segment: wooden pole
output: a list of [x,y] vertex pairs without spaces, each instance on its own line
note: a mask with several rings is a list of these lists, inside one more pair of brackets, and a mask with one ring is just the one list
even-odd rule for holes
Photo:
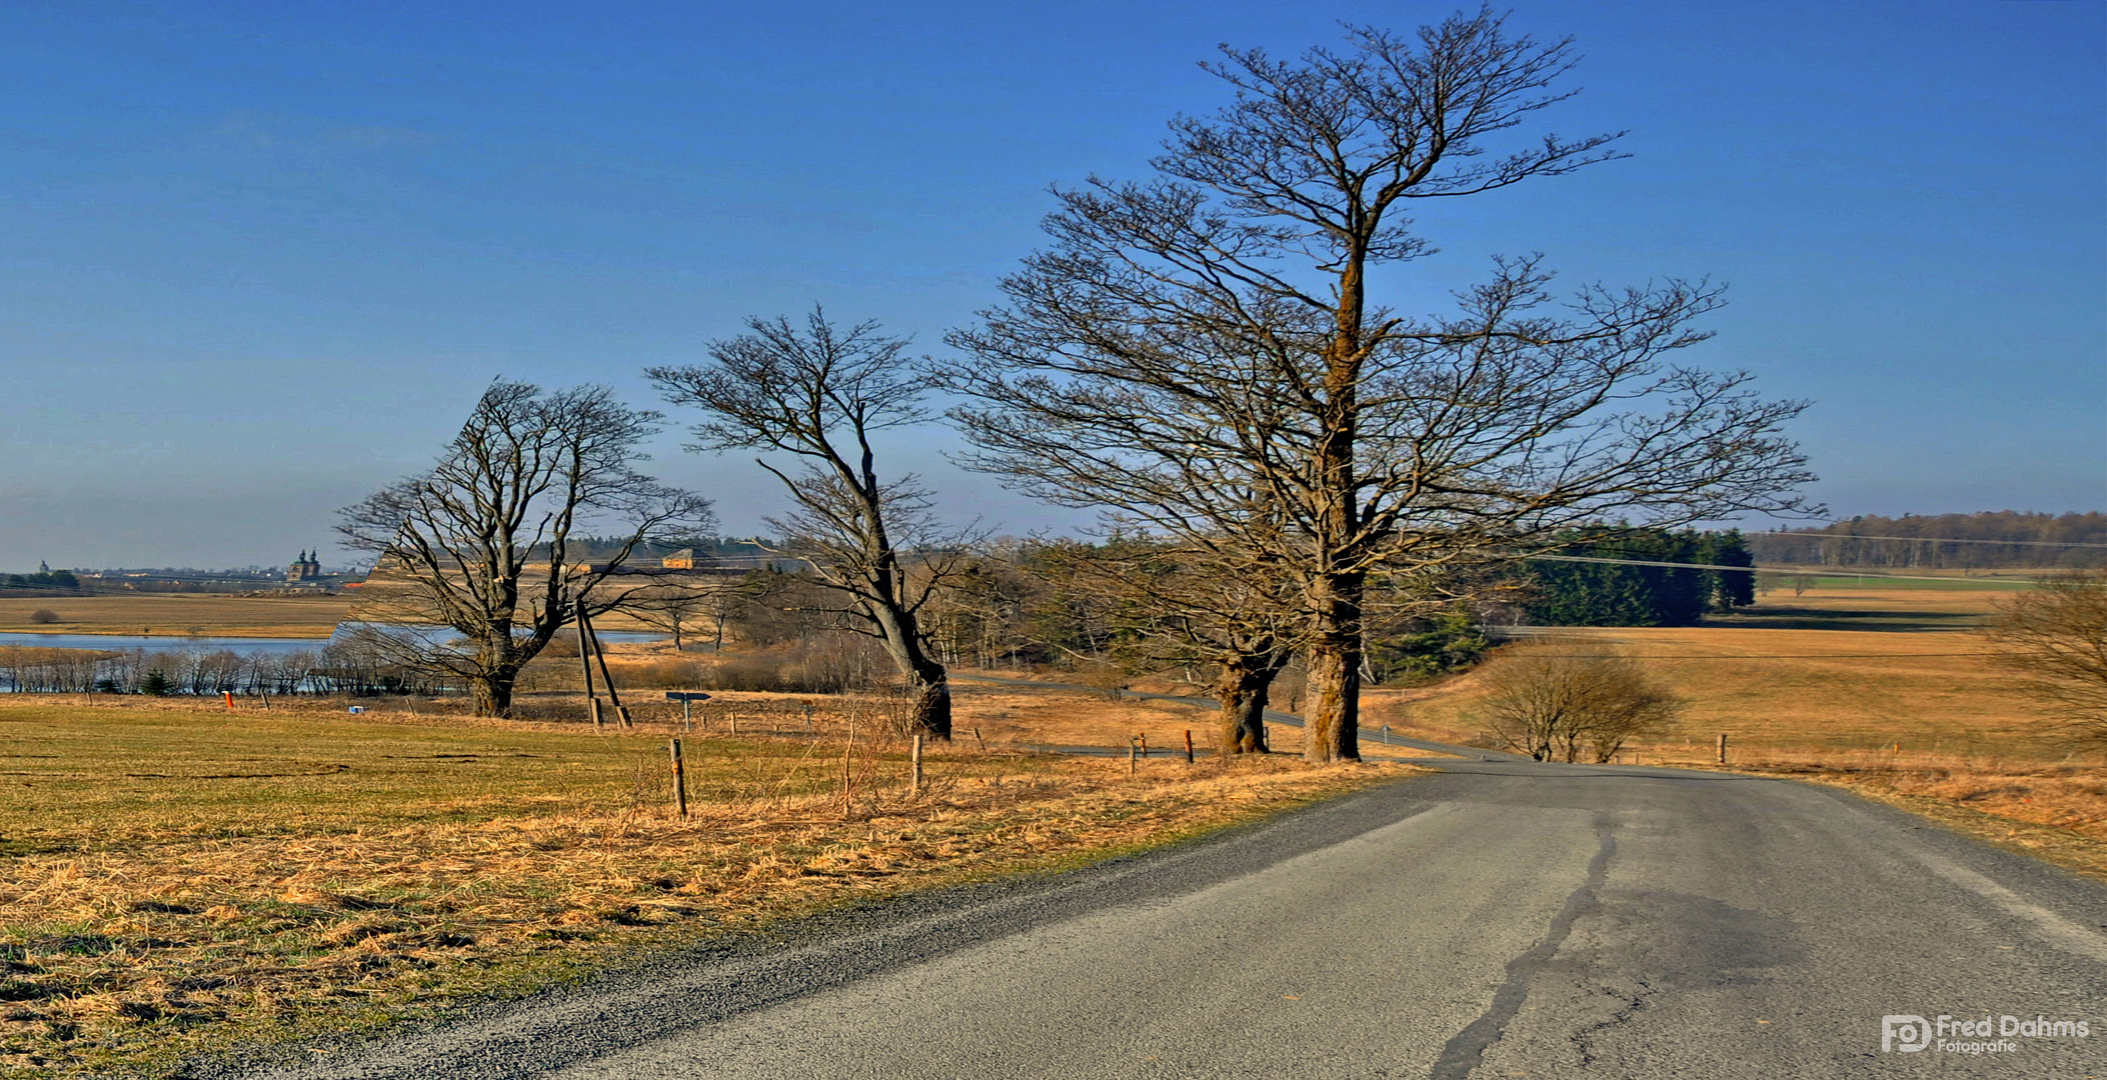
[[1728,736],[1725,732],[1717,736],[1717,763],[1722,764],[1728,763]]
[[1185,757],[1188,764],[1193,764],[1195,760],[1193,739],[1191,730],[1187,728],[1184,732],[1185,753]]
[[599,666],[602,681],[622,727],[627,728],[632,726],[629,712],[621,702],[604,657],[604,650],[598,637],[587,618],[581,601],[580,610],[581,624],[585,627],[586,635],[591,641],[593,654]]
[[1137,745],[1136,740],[1130,736],[1129,745],[1129,755],[1128,759],[1130,776],[1134,775],[1138,769]]
[[675,799],[678,816],[684,819],[688,817],[687,794],[685,789],[684,768],[681,739],[675,738],[670,741],[670,753]]
[[693,730],[692,725],[692,700],[684,697],[682,701],[682,728],[684,732]]
[[591,651],[589,647],[585,605],[581,598],[576,604],[575,617],[584,688],[589,704],[588,709],[591,720],[595,727],[602,726],[602,718],[593,681]]
[[910,797],[918,797],[923,779],[923,735],[917,734],[912,737],[911,754]]
[[842,774],[843,813],[845,819],[852,814],[852,764],[855,730],[854,720],[850,719],[848,726],[848,732],[844,755]]

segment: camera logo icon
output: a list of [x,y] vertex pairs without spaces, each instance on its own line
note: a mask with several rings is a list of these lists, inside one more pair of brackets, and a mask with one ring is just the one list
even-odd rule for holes
[[1928,1048],[1932,1040],[1932,1026],[1923,1016],[1900,1014],[1882,1016],[1882,1052],[1919,1052]]

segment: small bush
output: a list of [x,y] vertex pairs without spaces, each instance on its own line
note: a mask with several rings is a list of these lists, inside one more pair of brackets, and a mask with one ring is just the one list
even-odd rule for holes
[[700,685],[707,677],[705,665],[682,659],[664,659],[645,663],[626,663],[614,669],[614,676],[618,686],[625,688],[633,686],[640,689],[677,689]]
[[30,614],[30,620],[33,624],[44,625],[56,624],[62,621],[60,615],[51,609],[38,609]]
[[784,690],[783,664],[780,660],[761,657],[739,657],[718,662],[707,674],[703,685],[710,689],[765,692]]

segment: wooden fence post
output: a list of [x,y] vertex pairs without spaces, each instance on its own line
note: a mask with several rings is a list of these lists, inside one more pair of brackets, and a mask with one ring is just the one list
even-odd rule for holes
[[675,738],[670,741],[670,753],[675,799],[678,816],[683,819],[688,817],[687,795],[685,790],[684,767],[681,739]]
[[923,735],[917,734],[912,737],[911,752],[910,798],[918,797],[923,778]]
[[855,722],[851,719],[848,725],[847,739],[845,746],[842,774],[843,813],[846,820],[852,813],[852,761],[854,748]]
[[1188,764],[1193,764],[1195,760],[1193,739],[1191,730],[1187,728],[1184,732],[1185,753],[1185,757]]
[[1129,772],[1130,776],[1135,775],[1138,767],[1137,748],[1136,740],[1130,736],[1129,745]]
[[1728,734],[1722,733],[1717,736],[1717,763],[1726,764],[1728,760]]

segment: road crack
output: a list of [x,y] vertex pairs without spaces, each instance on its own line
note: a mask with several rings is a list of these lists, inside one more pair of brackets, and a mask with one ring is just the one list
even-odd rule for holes
[[1447,1042],[1429,1074],[1431,1080],[1466,1080],[1478,1067],[1486,1050],[1501,1037],[1508,1022],[1519,1012],[1537,975],[1554,959],[1580,916],[1598,907],[1598,895],[1606,879],[1608,865],[1616,850],[1615,827],[1611,814],[1597,813],[1592,824],[1598,839],[1598,850],[1590,862],[1583,883],[1570,894],[1544,936],[1534,946],[1507,963],[1505,978],[1486,1011]]

